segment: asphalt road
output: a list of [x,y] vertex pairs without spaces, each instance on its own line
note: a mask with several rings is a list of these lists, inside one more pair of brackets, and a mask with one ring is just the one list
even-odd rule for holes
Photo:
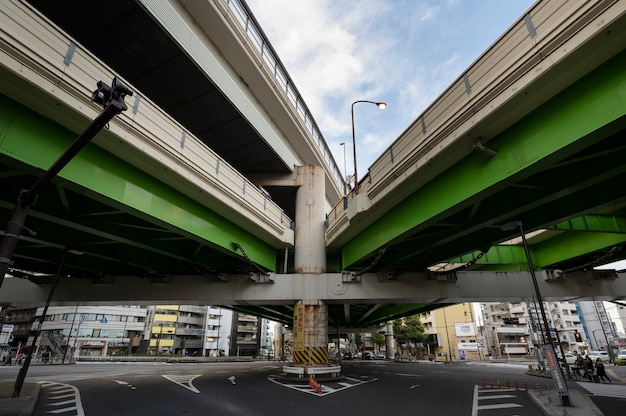
[[[306,384],[286,383],[276,380],[283,363],[265,362],[241,363],[175,364],[157,363],[113,363],[31,367],[26,381],[42,383],[41,394],[33,415],[50,415],[51,410],[64,415],[110,416],[115,415],[270,415],[382,415],[387,416],[419,413],[440,415],[513,416],[542,415],[525,391],[526,386],[534,390],[539,382],[541,389],[552,388],[551,381],[526,375],[524,365],[486,365],[410,363],[398,363],[383,361],[354,361],[342,363],[345,380],[339,383],[322,383],[322,394],[317,393]],[[609,413],[614,405],[623,406],[621,399],[606,399]],[[12,370],[3,370],[0,374],[0,381],[12,380]],[[580,388],[574,382],[572,388]],[[504,391],[508,384],[510,391]]]

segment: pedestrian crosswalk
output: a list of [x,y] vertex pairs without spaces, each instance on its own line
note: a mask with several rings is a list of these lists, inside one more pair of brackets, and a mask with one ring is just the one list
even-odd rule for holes
[[49,414],[60,414],[67,415],[84,416],[84,412],[79,391],[75,386],[56,382],[41,382],[41,386],[46,398],[46,406],[49,410],[45,412]]
[[599,396],[615,398],[622,398],[626,399],[626,386],[608,383],[577,382],[578,385],[584,388],[587,392],[596,396]]
[[520,402],[518,395],[520,391],[513,389],[503,389],[481,388],[480,386],[476,385],[474,389],[474,397],[472,409],[472,416],[476,416],[481,414],[480,411],[497,411],[497,415],[514,415],[518,414],[518,409],[525,406]]

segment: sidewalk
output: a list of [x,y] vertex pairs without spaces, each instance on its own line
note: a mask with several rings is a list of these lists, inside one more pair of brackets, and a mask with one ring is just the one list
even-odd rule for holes
[[542,411],[545,416],[562,416],[565,414],[569,416],[602,416],[604,415],[589,397],[587,393],[581,390],[573,389],[568,390],[570,406],[563,406],[561,402],[561,398],[556,390],[552,389],[547,391],[539,391],[529,390],[528,394],[532,400]]
[[14,382],[0,382],[0,416],[26,416],[31,415],[34,410],[40,391],[40,385],[36,383],[24,383],[21,390],[20,397],[14,399],[12,396],[14,389]]

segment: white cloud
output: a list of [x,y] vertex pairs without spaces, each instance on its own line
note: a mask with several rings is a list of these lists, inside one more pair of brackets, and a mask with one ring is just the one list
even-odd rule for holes
[[384,2],[378,0],[344,1],[318,0],[247,0],[250,7],[299,90],[334,154],[338,165],[343,167],[343,150],[339,143],[348,142],[347,152],[351,155],[351,128],[350,105],[357,100],[385,100],[390,106],[384,112],[359,106],[355,113],[360,177],[373,162],[421,112],[525,10],[533,0],[464,2],[460,0],[399,0]]

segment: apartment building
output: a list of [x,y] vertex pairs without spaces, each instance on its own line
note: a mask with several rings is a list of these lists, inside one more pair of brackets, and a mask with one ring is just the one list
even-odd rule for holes
[[475,319],[472,304],[465,302],[422,313],[418,315],[429,340],[424,344],[426,350],[423,354],[428,355],[433,354],[439,359],[449,360],[468,359],[478,359],[483,348],[476,330]]
[[484,303],[480,304],[483,321],[481,327],[482,335],[485,339],[487,354],[497,357],[512,357],[536,354],[538,346],[543,344],[551,339],[566,352],[581,352],[589,348],[582,338],[583,328],[578,310],[575,304],[568,302],[549,301],[544,303],[544,309],[549,327],[546,331],[539,305],[534,302],[506,302]]

